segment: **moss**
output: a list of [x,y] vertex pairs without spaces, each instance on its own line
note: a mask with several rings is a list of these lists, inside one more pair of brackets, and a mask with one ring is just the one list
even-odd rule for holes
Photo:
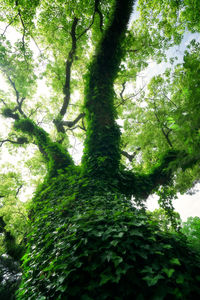
[[[85,150],[83,158],[83,164],[86,173],[99,178],[103,176],[110,180],[115,176],[119,167],[120,155],[120,132],[119,127],[115,121],[116,114],[113,103],[114,99],[114,95],[113,84],[116,77],[123,54],[121,43],[125,37],[125,33],[129,17],[131,13],[134,0],[127,0],[122,5],[120,1],[116,1],[112,17],[110,23],[105,31],[104,35],[97,47],[96,52],[89,67],[89,71],[86,77],[85,98],[85,103],[87,126],[87,136],[85,142]],[[104,161],[98,159],[107,157]]]
[[63,170],[69,166],[70,165],[74,165],[73,161],[71,157],[65,149],[58,143],[52,142],[47,132],[40,127],[35,124],[32,120],[28,119],[21,119],[23,120],[19,120],[15,121],[14,126],[15,129],[27,134],[33,138],[35,139],[35,143],[40,147],[47,163],[48,173],[48,177],[52,177],[57,175],[59,170]]

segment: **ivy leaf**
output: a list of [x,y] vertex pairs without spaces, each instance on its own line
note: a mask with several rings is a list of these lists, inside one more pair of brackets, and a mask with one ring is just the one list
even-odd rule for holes
[[146,275],[148,276],[143,277],[143,281],[144,279],[146,281],[148,286],[151,287],[149,286],[153,286],[159,281],[157,280],[165,278],[161,275],[159,274],[153,277]]

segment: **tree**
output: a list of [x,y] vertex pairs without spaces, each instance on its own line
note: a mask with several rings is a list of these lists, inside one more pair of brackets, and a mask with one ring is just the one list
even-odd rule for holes
[[[151,193],[160,188],[172,185],[174,169],[178,168],[177,158],[181,155],[179,149],[167,149],[147,174],[136,168],[130,171],[123,163],[122,154],[131,160],[135,156],[128,153],[122,147],[127,143],[121,136],[120,128],[116,121],[118,109],[119,117],[123,116],[122,104],[130,105],[131,96],[124,98],[125,87],[136,77],[137,72],[147,65],[146,60],[158,54],[161,58],[162,53],[157,51],[159,40],[153,42],[146,50],[145,45],[151,38],[148,31],[136,24],[137,33],[133,34],[128,24],[134,4],[134,0],[98,1],[70,1],[58,0],[53,2],[48,0],[34,1],[15,1],[5,0],[1,2],[1,21],[8,23],[1,37],[0,60],[1,71],[9,86],[7,93],[1,90],[2,113],[10,130],[8,137],[2,137],[2,144],[10,143],[13,147],[24,146],[27,153],[31,143],[39,149],[30,164],[36,167],[36,172],[44,173],[43,165],[47,166],[44,180],[38,187],[29,210],[30,231],[25,238],[27,242],[26,253],[23,257],[23,273],[22,282],[17,294],[17,299],[163,299],[167,297],[174,299],[200,296],[199,277],[200,260],[197,253],[188,247],[181,235],[159,231],[158,225],[152,224],[144,209],[137,209],[131,204],[132,197],[140,206]],[[67,133],[72,129],[74,134],[84,140],[84,149],[81,165],[76,165],[70,153],[70,142]],[[36,84],[42,78],[48,81],[50,96],[37,101]],[[14,26],[15,30],[21,34],[20,39],[13,44],[6,38],[6,32],[10,26]],[[33,42],[39,49],[39,58],[31,49]],[[76,114],[73,122],[65,117],[70,118]],[[83,130],[83,135],[74,129]],[[127,106],[123,106],[125,112]]]

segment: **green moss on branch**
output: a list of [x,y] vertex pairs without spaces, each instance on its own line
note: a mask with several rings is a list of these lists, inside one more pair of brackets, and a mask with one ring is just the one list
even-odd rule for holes
[[119,126],[115,123],[116,114],[113,103],[114,101],[114,93],[113,84],[118,72],[120,63],[123,56],[122,42],[124,38],[129,18],[132,11],[134,0],[117,0],[111,21],[104,34],[98,46],[92,61],[89,67],[89,71],[86,79],[85,96],[85,103],[87,126],[87,137],[85,143],[85,150],[83,158],[84,167],[86,172],[94,176],[112,178],[116,175],[119,166],[120,156],[120,133]]
[[134,196],[139,199],[145,199],[157,188],[162,185],[167,185],[171,183],[173,176],[174,171],[172,167],[170,167],[170,163],[172,163],[176,161],[179,155],[179,152],[170,150],[162,157],[159,163],[153,168],[149,174],[138,174],[131,171],[122,170],[119,174],[119,188],[122,193],[128,196]]
[[52,142],[47,132],[43,129],[38,126],[32,121],[29,119],[24,119],[20,120],[16,120],[14,124],[14,128],[23,132],[34,138],[35,142],[44,154],[46,162],[47,162],[48,170],[48,175],[51,177],[56,176],[58,172],[58,170],[63,170],[69,166],[70,165],[74,166],[73,160],[72,159],[68,152],[58,143]]

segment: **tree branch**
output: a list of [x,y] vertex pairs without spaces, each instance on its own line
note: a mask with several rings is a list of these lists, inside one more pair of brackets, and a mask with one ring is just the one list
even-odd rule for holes
[[102,33],[103,31],[103,16],[100,10],[99,11],[99,6],[100,0],[95,0],[95,4],[93,16],[92,15],[92,20],[90,24],[77,38],[77,40],[81,38],[86,32],[87,34],[87,31],[91,28],[94,23],[95,17],[95,15],[97,12],[100,18],[100,29]]
[[23,111],[22,108],[23,103],[25,99],[25,97],[22,97],[20,100],[20,96],[19,92],[16,87],[15,82],[10,78],[11,77],[7,75],[7,77],[9,81],[15,92],[16,96],[16,101],[18,105],[16,106],[14,110],[11,110],[14,112],[18,110],[21,115],[26,118],[27,117]]
[[17,190],[15,196],[16,197],[17,197],[19,193],[23,186],[24,185],[20,185]]
[[129,153],[125,151],[121,151],[121,153],[124,157],[128,158],[128,159],[131,163],[137,154],[137,152],[138,151],[141,149],[142,148],[138,147],[135,149],[138,150],[133,153],[134,154],[129,154]]
[[119,127],[115,122],[114,99],[114,81],[117,75],[121,61],[124,55],[124,51],[122,45],[123,40],[125,36],[130,15],[132,11],[134,0],[115,0],[115,6],[111,20],[100,41],[97,47],[87,75],[87,79],[85,91],[85,105],[87,121],[87,137],[85,142],[85,146],[87,149],[83,156],[83,162],[85,167],[85,171],[100,177],[115,176],[115,173],[119,167],[120,156],[120,148],[119,144],[120,140],[120,132]]
[[80,113],[77,118],[73,121],[62,121],[62,125],[65,126],[69,127],[70,128],[76,125],[79,121],[80,120],[85,116],[85,113]]
[[27,144],[28,142],[27,138],[23,137],[19,137],[16,141],[8,139],[2,140],[0,142],[0,148],[4,143],[8,142],[13,144],[24,145],[22,144]]
[[162,124],[156,112],[154,110],[154,114],[157,120],[157,121],[161,126],[161,130],[168,144],[172,149],[173,147],[173,146],[169,138],[169,133],[172,131],[166,126],[165,126],[168,130],[167,134],[162,126]]
[[10,83],[14,90],[16,95],[16,100],[18,104],[19,98],[19,94],[18,89],[17,91],[14,81],[10,78],[11,77],[6,74],[7,77]]
[[[26,60],[27,66],[28,64],[26,58],[26,54],[25,43],[26,27],[21,14],[21,10],[20,8],[16,8],[18,9],[18,13],[20,20],[20,21],[22,25],[23,30],[22,39],[22,46],[25,62]],[[18,1],[19,0],[15,1],[16,7],[18,7]]]
[[4,36],[8,28],[15,20],[19,15],[19,12],[10,22],[5,28],[2,34],[2,36]]
[[60,111],[60,115],[63,117],[65,114],[67,110],[69,104],[70,98],[70,85],[71,73],[71,69],[76,51],[77,45],[76,33],[76,29],[78,22],[79,19],[75,17],[73,21],[71,31],[70,33],[72,41],[72,46],[67,58],[66,65],[66,74],[64,88],[63,86],[64,99],[62,107]]
[[65,124],[63,127],[63,123],[60,119],[59,117],[60,115],[62,120],[67,111],[67,109],[69,105],[71,93],[70,88],[71,74],[71,70],[75,55],[77,47],[77,40],[81,38],[92,26],[94,22],[96,12],[97,13],[98,13],[100,17],[100,27],[102,31],[102,19],[103,17],[100,10],[99,9],[99,4],[100,0],[95,0],[95,6],[91,24],[77,37],[76,36],[76,28],[78,24],[79,19],[75,17],[74,18],[71,29],[70,36],[71,34],[72,44],[71,49],[68,55],[68,57],[66,61],[65,76],[65,83],[63,89],[64,97],[62,106],[60,110],[59,115],[58,117],[54,119],[54,123],[58,132],[60,132],[65,133],[64,126],[66,126],[70,127],[74,126],[73,123],[68,122],[68,125]]
[[[68,52],[68,57],[66,61],[65,70],[65,83],[63,89],[64,96],[63,103],[58,116],[53,120],[54,123],[58,132],[65,133],[65,131],[64,127],[62,123],[62,120],[67,111],[68,106],[70,101],[71,91],[71,70],[74,59],[74,54],[75,56],[77,46],[76,29],[78,22],[79,19],[75,17],[74,18],[71,29],[70,36],[71,34],[72,44],[71,49],[69,53]],[[61,141],[62,142],[63,138]]]
[[177,108],[179,107],[165,94],[163,90],[162,92],[165,98]]
[[[172,149],[173,147],[173,146],[169,138],[169,134],[172,130],[167,127],[166,125],[162,124],[162,123],[159,118],[156,111],[157,109],[156,104],[154,99],[153,98],[154,107],[155,111],[154,109],[154,114],[158,123],[161,125],[161,130],[168,144]],[[163,127],[163,126],[169,131],[166,133]]]
[[99,4],[100,0],[95,0],[95,12],[98,13],[100,20],[100,31],[103,32],[103,15],[99,8]]
[[3,99],[0,99],[1,103],[2,102],[6,107],[7,105]]
[[70,155],[67,150],[64,149],[60,144],[53,142],[46,131],[38,126],[34,122],[27,118],[28,119],[23,119],[15,121],[14,125],[14,129],[22,132],[25,133],[34,138],[36,144],[42,153],[44,153],[44,157],[46,161],[48,169],[48,173],[49,177],[53,177],[57,175],[58,170],[65,170],[69,165],[74,166],[74,163]]
[[17,113],[13,113],[14,110],[12,110],[9,108],[5,107],[2,112],[2,115],[6,118],[11,118],[15,120],[19,120],[20,119],[18,114]]
[[22,48],[24,51],[24,57],[26,61],[25,54],[25,38],[26,30],[25,25],[23,19],[21,15],[21,11],[22,10],[18,9],[18,12],[20,19],[23,29],[22,42]]
[[126,83],[125,81],[122,85],[122,89],[120,93],[121,102],[117,104],[119,105],[116,106],[117,109],[120,105],[123,105],[126,101],[131,99],[134,98],[144,90],[145,86],[145,85],[141,88],[134,94],[132,94],[128,96],[125,98],[124,98],[123,94],[125,90],[125,87]]
[[166,185],[170,184],[173,177],[174,169],[169,164],[175,162],[181,154],[177,151],[170,150],[162,157],[159,164],[153,168],[149,174],[138,174],[131,171],[127,171],[121,170],[119,176],[119,188],[121,192],[130,197],[135,196],[139,200],[146,200],[151,193],[161,185]]

